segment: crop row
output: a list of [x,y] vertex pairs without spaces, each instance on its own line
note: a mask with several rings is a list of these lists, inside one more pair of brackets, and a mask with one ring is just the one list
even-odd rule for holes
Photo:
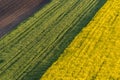
[[58,58],[60,54],[69,44],[76,35],[91,19],[97,11],[103,2],[99,0],[90,1],[88,0],[71,0],[71,2],[68,0],[54,0],[46,6],[41,10],[39,11],[27,20],[22,23],[13,31],[9,34],[4,37],[0,40],[0,51],[1,59],[5,60],[3,61],[5,62],[0,63],[0,76],[1,74],[0,79],[5,80],[29,80],[38,79],[52,63],[53,62]]
[[120,12],[119,14],[120,9],[119,4],[120,2],[118,2],[115,0],[110,0],[106,2],[106,3],[95,16],[91,21],[75,38],[72,42],[64,51],[59,58],[45,73],[42,77],[41,80],[60,80],[58,79],[65,80],[107,80],[119,80],[120,78],[120,55],[120,44],[119,46],[120,39],[119,35],[120,31],[120,27],[119,29],[120,23]]

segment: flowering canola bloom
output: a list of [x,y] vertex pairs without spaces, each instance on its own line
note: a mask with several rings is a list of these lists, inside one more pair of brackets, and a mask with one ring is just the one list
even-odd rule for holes
[[0,80],[38,80],[53,62],[57,60],[60,55],[64,50],[71,42],[75,37],[82,29],[82,28],[86,26],[96,13],[106,1],[107,0],[50,0],[52,1],[48,4],[47,4],[33,15],[21,23],[12,31],[4,36],[0,39]]
[[53,63],[53,64],[46,72],[42,77],[41,80],[95,80],[93,79],[100,80],[120,80],[120,0],[108,0],[105,4],[97,13],[91,21],[75,38],[70,45],[66,48],[57,61]]

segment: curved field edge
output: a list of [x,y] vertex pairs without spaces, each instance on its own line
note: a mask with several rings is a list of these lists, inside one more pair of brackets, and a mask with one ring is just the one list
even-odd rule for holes
[[2,38],[1,37],[0,44],[0,79],[5,80],[38,80],[50,65],[55,61],[56,61],[59,56],[63,51],[70,43],[74,38],[81,30],[92,18],[99,9],[105,2],[106,1],[96,0],[92,1],[86,0],[71,0],[71,2],[68,0],[53,0],[53,1],[44,7],[39,11],[32,17],[31,17],[26,21],[22,23],[13,31],[9,34]]
[[119,80],[120,78],[120,34],[119,36],[120,32],[120,0],[108,0],[104,6],[100,9],[95,16],[90,22],[75,38],[70,45],[66,48],[57,61],[53,63],[53,64],[46,72],[42,77],[41,80]]

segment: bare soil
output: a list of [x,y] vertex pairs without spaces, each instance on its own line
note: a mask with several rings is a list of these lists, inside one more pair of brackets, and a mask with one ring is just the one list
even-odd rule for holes
[[0,37],[1,37],[5,34],[9,32],[13,29],[22,21],[30,16],[39,9],[43,7],[46,3],[50,2],[50,0],[0,0]]

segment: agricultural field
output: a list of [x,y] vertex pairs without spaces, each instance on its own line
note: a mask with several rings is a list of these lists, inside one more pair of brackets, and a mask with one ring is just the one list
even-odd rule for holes
[[120,0],[108,0],[105,4],[97,13],[87,26],[84,28],[82,30],[75,38],[70,45],[66,48],[57,61],[53,63],[53,64],[45,73],[42,77],[41,80],[120,80]]
[[[20,0],[22,3],[19,4],[19,0],[14,0],[18,5],[19,6],[15,8],[9,7],[8,9],[4,7],[8,4],[13,0],[7,0],[9,1],[4,4],[0,4],[0,12],[0,41],[0,80],[93,80],[119,80],[120,78],[120,49],[120,35],[119,37],[120,30],[119,25],[120,27],[120,6],[119,8],[120,3],[119,0]],[[43,6],[42,2],[50,2]],[[27,16],[28,13],[32,14],[32,16]],[[36,12],[33,15],[34,7]],[[42,6],[40,9],[40,5]],[[23,11],[23,15],[21,15]],[[7,16],[11,16],[10,18]],[[8,27],[12,27],[11,29]],[[24,19],[20,18],[23,17]],[[31,4],[34,3],[34,5]],[[8,11],[8,13],[5,12]],[[18,21],[20,19],[22,20]],[[3,8],[3,12],[2,11]]]
[[1,38],[4,34],[8,33],[13,30],[16,26],[17,25],[22,21],[31,15],[35,12],[40,8],[41,8],[47,3],[51,1],[52,0],[18,0],[20,1],[16,0],[0,0],[0,36]]

